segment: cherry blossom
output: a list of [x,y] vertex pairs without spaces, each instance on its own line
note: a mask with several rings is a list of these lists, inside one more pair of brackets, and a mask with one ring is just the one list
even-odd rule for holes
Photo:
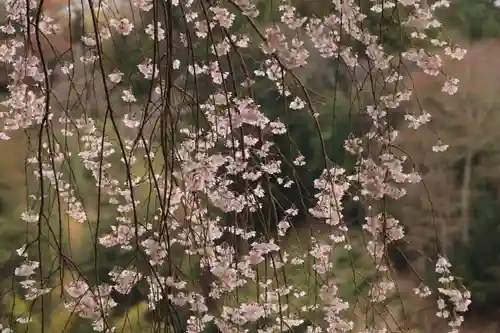
[[[84,319],[97,331],[113,332],[110,319],[120,297],[140,288],[150,311],[167,304],[186,310],[184,324],[187,333],[201,333],[214,323],[221,332],[246,332],[245,324],[267,322],[257,333],[272,333],[299,326],[309,317],[320,318],[307,328],[307,333],[354,331],[351,312],[357,305],[342,299],[335,273],[335,254],[360,250],[370,258],[373,277],[368,283],[365,308],[386,302],[397,293],[387,258],[387,246],[405,238],[403,223],[389,214],[386,201],[403,199],[407,190],[422,179],[395,147],[398,131],[389,118],[415,97],[397,67],[398,62],[409,64],[436,80],[444,78],[442,91],[451,95],[458,91],[459,79],[448,77],[442,71],[444,61],[457,61],[466,56],[466,50],[433,36],[442,27],[434,13],[437,8],[449,6],[444,0],[423,8],[414,0],[385,1],[363,9],[353,0],[335,0],[323,16],[304,17],[289,1],[282,0],[270,9],[276,17],[272,25],[262,18],[255,0],[236,0],[225,2],[166,1],[163,8],[177,19],[159,20],[155,1],[141,0],[131,2],[131,13],[100,2],[94,10],[107,16],[82,37],[81,55],[63,63],[64,84],[73,87],[72,76],[82,71],[102,81],[102,98],[91,108],[88,101],[76,107],[53,101],[54,87],[48,80],[42,59],[34,52],[21,52],[24,44],[14,37],[0,44],[0,60],[9,70],[9,95],[0,112],[1,140],[8,140],[11,132],[27,133],[37,130],[37,152],[30,151],[27,160],[28,180],[37,182],[40,191],[31,189],[30,203],[19,215],[29,228],[46,228],[55,211],[59,222],[65,219],[91,229],[96,254],[104,250],[135,258],[131,262],[107,269],[107,283],[90,279],[72,266],[72,281],[61,280],[65,309]],[[302,77],[317,59],[338,62],[351,73],[367,72],[381,80],[359,108],[368,125],[365,133],[351,133],[342,146],[355,163],[352,170],[326,158],[313,182],[314,192],[303,195],[310,206],[279,202],[274,194],[276,189],[287,190],[300,188],[299,171],[306,171],[312,162],[289,141],[293,159],[287,162],[278,143],[290,138],[288,117],[310,115],[310,121],[320,134],[328,126]],[[413,291],[422,297],[437,295],[437,316],[446,319],[453,332],[457,331],[471,302],[471,293],[456,281],[447,258],[440,256],[436,264],[439,286],[435,291],[424,285]],[[25,300],[34,302],[52,292],[55,286],[44,271],[48,264],[32,249],[48,241],[61,262],[68,261],[64,250],[54,246],[52,236],[33,239],[16,252],[22,261],[14,271]],[[400,28],[418,47],[390,53],[380,39],[365,27],[372,14],[403,7],[407,15]],[[33,28],[50,36],[62,33],[58,22],[45,15],[36,29],[27,8],[37,8],[38,0],[6,1],[8,24],[0,28],[7,33],[27,35]],[[102,72],[107,58],[103,46],[120,39],[130,43],[144,36],[154,51],[139,49],[139,59],[128,59],[129,54],[117,54],[123,60],[135,61],[126,70],[118,62]],[[344,208],[348,199],[366,207],[366,217],[359,232],[366,241],[362,245],[351,243]],[[283,244],[296,233],[293,222],[300,215],[325,231],[304,235],[309,245],[297,253]],[[432,114],[422,109],[420,113],[404,112],[405,125],[415,130],[432,122]],[[286,281],[289,271],[310,269],[317,289]],[[254,92],[260,83],[284,104],[282,110],[270,110]],[[94,193],[87,201],[79,195],[80,180],[74,176],[76,164]],[[274,231],[266,223],[268,206],[274,207]],[[254,299],[237,298],[244,288],[256,291]],[[431,151],[444,152],[449,145],[438,142]],[[259,231],[252,216],[258,216],[266,232]],[[200,271],[200,282],[187,276],[194,271]],[[56,208],[47,209],[47,199],[57,201]],[[248,69],[244,60],[250,54],[254,61]],[[372,326],[362,332],[387,332]],[[188,273],[182,270],[187,261],[191,266]]]

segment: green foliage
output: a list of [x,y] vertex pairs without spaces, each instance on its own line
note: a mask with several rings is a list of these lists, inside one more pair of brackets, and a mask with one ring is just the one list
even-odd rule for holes
[[448,27],[452,27],[460,31],[466,38],[474,41],[485,38],[500,37],[500,9],[494,5],[493,1],[483,0],[457,0],[452,2],[452,6],[449,10],[443,11],[442,15],[445,23],[447,23]]
[[471,291],[472,295],[472,310],[476,312],[493,312],[499,309],[500,299],[500,242],[497,241],[500,237],[500,225],[499,221],[500,209],[497,196],[490,191],[483,191],[477,194],[472,203],[472,220],[470,234],[470,242],[466,244],[459,243],[455,248],[454,259],[454,263],[460,275],[464,277],[465,283]]
[[142,302],[132,307],[127,311],[127,313],[117,319],[113,326],[117,329],[118,332],[129,333],[141,331],[145,331],[149,326],[144,317],[148,311],[148,306],[146,302]]

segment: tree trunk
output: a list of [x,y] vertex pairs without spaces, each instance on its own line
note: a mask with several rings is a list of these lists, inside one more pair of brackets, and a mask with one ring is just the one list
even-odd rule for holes
[[200,285],[202,292],[202,294],[205,299],[205,303],[208,309],[208,313],[212,314],[216,314],[218,306],[217,305],[217,300],[211,297],[210,295],[212,288],[212,284],[215,279],[214,275],[210,271],[210,267],[206,266],[201,269],[201,274]]
[[448,233],[447,222],[445,218],[439,218],[440,222],[440,235],[442,246],[442,247],[444,254],[446,254],[448,250]]
[[461,205],[462,229],[462,242],[467,245],[469,241],[470,215],[470,189],[472,166],[472,157],[473,155],[471,147],[467,147],[467,150],[465,158],[465,163],[463,176],[462,191]]

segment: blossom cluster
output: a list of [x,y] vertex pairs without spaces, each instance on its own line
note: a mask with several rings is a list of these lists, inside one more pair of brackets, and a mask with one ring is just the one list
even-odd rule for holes
[[[430,31],[441,27],[433,12],[449,3],[442,0],[425,9],[415,0],[377,1],[366,14],[355,0],[332,0],[323,17],[303,17],[290,1],[282,0],[276,10],[281,23],[259,28],[255,21],[261,15],[254,0],[234,0],[223,2],[168,1],[168,12],[181,16],[186,26],[185,32],[175,31],[169,21],[136,22],[133,15],[116,15],[103,25],[94,24],[95,33],[83,36],[83,55],[73,63],[65,64],[61,70],[67,77],[80,65],[103,68],[102,44],[116,36],[129,40],[141,34],[158,45],[178,43],[187,49],[206,48],[206,59],[176,57],[173,48],[160,55],[144,55],[136,65],[136,77],[152,86],[146,103],[119,67],[101,74],[105,92],[118,91],[118,103],[108,98],[94,118],[84,110],[61,110],[50,100],[52,86],[45,81],[50,74],[37,56],[20,53],[22,44],[15,36],[27,38],[34,18],[26,8],[36,8],[38,0],[31,0],[29,5],[24,1],[7,1],[8,24],[0,28],[13,37],[0,45],[0,59],[10,70],[9,96],[0,114],[1,138],[6,140],[12,131],[39,129],[39,150],[27,160],[40,187],[53,192],[60,200],[59,207],[74,223],[95,224],[80,197],[67,165],[79,162],[97,189],[97,221],[104,206],[111,211],[111,224],[105,234],[100,234],[96,243],[103,249],[146,258],[143,271],[135,267],[116,267],[109,272],[110,283],[94,285],[83,276],[65,285],[66,309],[90,321],[96,331],[114,331],[108,320],[117,304],[113,293],[125,295],[145,284],[149,309],[154,312],[162,300],[190,311],[185,326],[188,333],[202,333],[212,322],[223,332],[246,332],[245,325],[271,319],[258,333],[282,332],[285,328],[299,326],[314,313],[322,317],[306,329],[308,333],[354,331],[355,324],[346,313],[355,306],[340,297],[338,282],[334,278],[334,251],[352,251],[343,205],[346,199],[358,201],[368,209],[363,230],[369,238],[365,250],[372,260],[375,279],[369,285],[368,306],[385,302],[397,288],[389,274],[388,245],[405,237],[403,225],[385,209],[384,201],[404,198],[407,187],[422,180],[417,171],[405,169],[406,158],[395,153],[393,147],[398,134],[388,117],[414,97],[411,88],[406,86],[398,62],[412,63],[428,76],[440,76],[444,56],[456,61],[466,54],[462,48],[434,38]],[[284,175],[284,165],[291,164],[294,169],[307,168],[309,162],[300,151],[294,161],[285,161],[275,143],[288,135],[288,124],[282,118],[270,116],[251,92],[260,81],[269,84],[285,102],[285,111],[308,113],[320,129],[319,114],[297,72],[307,67],[313,54],[340,62],[349,70],[368,70],[382,81],[362,110],[370,124],[367,133],[347,139],[343,148],[357,160],[353,173],[325,159],[324,169],[314,183],[313,207],[301,212],[329,230],[327,237],[310,236],[310,246],[301,253],[289,253],[281,241],[292,233],[291,221],[300,209],[293,205],[282,207],[285,215],[277,221],[277,235],[258,233],[243,218],[263,212],[269,200],[275,205],[271,185],[292,189],[298,181]],[[364,26],[368,16],[397,7],[404,7],[409,14],[400,24],[409,36],[430,48],[410,48],[399,54],[388,54],[379,38]],[[450,327],[456,332],[470,303],[470,293],[457,288],[446,259],[441,256],[435,269],[441,274],[438,304],[440,318],[451,318]],[[28,249],[22,250],[25,259],[15,272],[22,280],[26,300],[34,300],[50,292],[39,261],[28,259]],[[288,269],[301,269],[311,262],[317,281],[321,281],[317,299],[306,300],[307,286],[281,282]],[[251,71],[243,67],[244,78],[239,78],[225,58],[253,47],[262,58]],[[198,269],[209,276],[196,287],[171,267],[179,256],[196,263]],[[42,198],[37,193],[34,208],[22,212],[21,219],[34,227],[47,223]],[[405,114],[409,127],[415,129],[431,121],[431,113]],[[256,288],[259,296],[251,301],[226,302],[243,288]],[[151,13],[155,5],[151,0],[132,1],[133,12]],[[40,29],[47,35],[59,32],[58,24],[44,14]],[[457,92],[458,80],[447,76],[442,91],[451,95]],[[76,155],[55,143],[58,137],[79,146]],[[96,9],[113,17],[112,5],[101,0]],[[177,107],[174,96],[178,89],[190,103]],[[133,171],[136,165],[145,165],[147,171],[142,176]],[[239,216],[238,223],[226,224],[227,216]],[[207,81],[207,91],[200,91],[196,84]],[[444,150],[442,142],[431,149],[437,152]],[[242,31],[236,28],[242,22],[250,29]],[[353,45],[363,46],[364,54],[360,54]],[[300,302],[300,312],[290,309]],[[364,332],[385,331],[371,327]],[[174,80],[185,81],[185,89]],[[213,300],[222,306],[214,310]],[[427,296],[428,288],[418,293]],[[444,49],[444,55],[433,50]]]

